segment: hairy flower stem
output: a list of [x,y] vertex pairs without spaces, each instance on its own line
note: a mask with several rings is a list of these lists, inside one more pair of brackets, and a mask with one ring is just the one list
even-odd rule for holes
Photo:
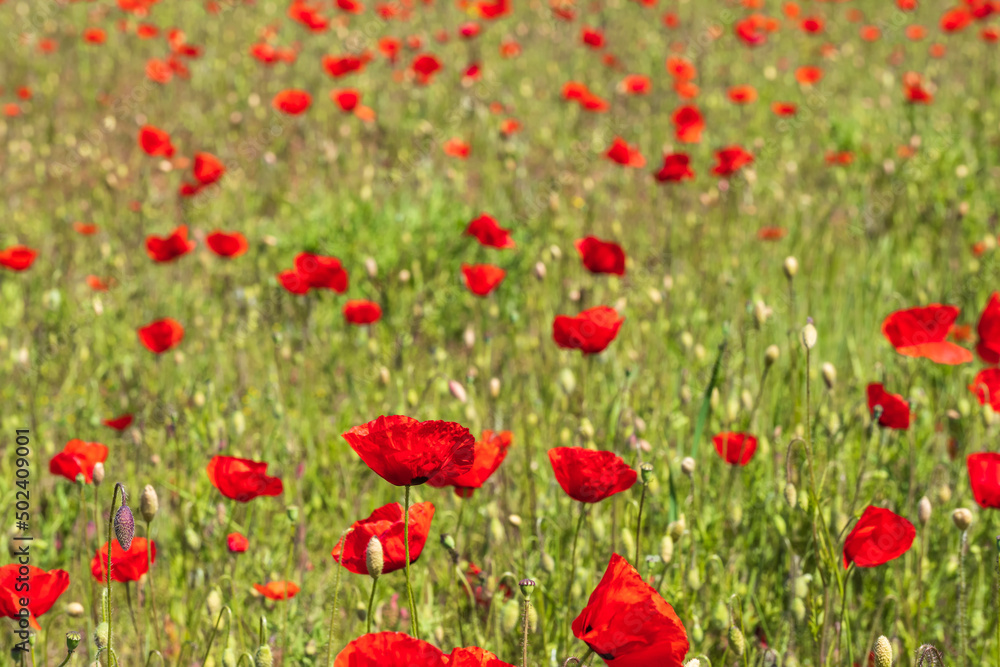
[[366,619],[366,634],[371,633],[371,629],[374,599],[378,580],[378,577],[373,577]]
[[404,541],[405,561],[404,559],[406,585],[411,617],[411,624],[413,632],[413,636],[419,639],[420,635],[414,595],[412,589],[410,570],[410,555],[408,533],[408,515],[410,499],[410,485],[406,485],[404,497]]
[[[338,611],[339,591],[343,566],[339,564],[336,570],[334,594],[329,628],[328,633],[328,648],[327,667],[332,667],[334,659],[334,641],[336,619]],[[341,539],[345,539],[347,533],[345,532]]]
[[967,639],[966,616],[966,579],[964,561],[968,540],[968,530],[962,530],[959,555],[959,598],[958,602],[959,606],[958,613],[959,635],[959,649],[960,657],[959,664],[963,667],[967,664]]
[[[229,606],[225,605],[220,611],[216,621],[213,627],[213,631],[208,643],[204,656],[201,662],[202,665],[207,664],[210,653],[219,629],[219,625],[222,621],[222,617],[224,613],[228,614],[227,635],[231,631],[232,621],[232,612]],[[153,651],[149,653],[152,655]]]
[[111,569],[112,565],[111,556],[111,549],[113,534],[113,524],[115,513],[115,506],[118,500],[119,490],[121,490],[123,501],[125,492],[122,483],[116,483],[114,488],[112,504],[109,514],[107,537],[106,589],[107,591],[107,604],[104,610],[105,614],[104,621],[108,624],[107,637],[107,647],[108,655],[106,665],[110,667],[114,656],[115,664],[117,664],[117,658],[113,652],[112,639],[111,606]]
[[157,644],[159,648],[163,647],[160,628],[160,622],[156,604],[152,565],[151,548],[152,542],[150,528],[150,522],[146,521],[146,547],[148,580],[147,585],[149,590],[149,594],[153,619],[153,623]]
[[640,567],[640,557],[641,549],[640,545],[641,539],[641,534],[642,516],[647,487],[647,484],[643,483],[637,519],[635,543],[636,544],[635,565],[636,570],[639,571]]
[[[567,582],[564,600],[569,603],[573,583],[575,579],[577,546],[579,534],[581,530],[585,517],[585,512],[586,508],[585,504],[580,503],[580,513],[574,534],[572,543],[569,576]],[[560,650],[563,645],[562,643],[568,633],[569,615],[567,615],[564,624],[564,630],[560,639]]]
[[522,667],[528,667],[528,645],[529,623],[530,600],[526,599],[524,601],[522,649]]
[[842,583],[842,587],[841,594],[842,598],[841,619],[841,626],[846,632],[846,639],[848,650],[848,664],[854,665],[853,654],[853,647],[849,614],[847,610],[847,595],[849,578],[854,568],[854,564],[852,563]]

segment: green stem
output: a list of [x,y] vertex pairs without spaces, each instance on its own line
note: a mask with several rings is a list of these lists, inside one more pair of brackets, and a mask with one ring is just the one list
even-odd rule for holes
[[962,531],[959,558],[959,608],[958,612],[959,632],[960,641],[959,645],[960,659],[959,664],[964,667],[967,663],[967,634],[965,613],[966,599],[966,579],[964,567],[964,560],[968,536],[968,530]]
[[291,602],[288,595],[288,586],[291,569],[291,565],[294,557],[295,541],[295,528],[293,523],[293,535],[290,541],[288,555],[286,562],[284,581],[285,590],[283,599],[285,603],[281,633],[281,642],[283,663],[288,650],[287,637],[288,620],[290,611]]
[[150,527],[151,522],[146,521],[146,547],[148,580],[147,584],[149,592],[153,622],[157,643],[159,647],[163,646],[160,629],[160,622],[155,599],[155,590],[153,578],[151,549],[152,541]]
[[[573,584],[575,579],[577,546],[579,534],[585,517],[585,504],[580,503],[580,515],[575,529],[572,543],[569,576],[564,597],[564,601],[569,602]],[[569,615],[567,615],[564,624],[564,628],[560,638],[560,649],[563,645],[562,643],[568,630]]]
[[528,645],[529,623],[530,600],[525,599],[524,604],[523,634],[522,645],[522,667],[528,667]]
[[410,608],[411,620],[413,636],[419,639],[419,625],[416,610],[415,599],[412,590],[410,571],[410,558],[408,534],[408,515],[410,496],[410,485],[406,485],[404,499],[404,532],[405,570],[406,586]]
[[215,624],[213,626],[213,631],[209,641],[203,658],[201,664],[207,664],[210,653],[219,629],[219,625],[221,622],[223,613],[228,613],[228,623],[227,628],[231,627],[232,619],[232,612],[229,606],[225,605],[220,611]]
[[[338,563],[335,579],[335,585],[333,603],[331,613],[331,618],[328,633],[328,650],[327,667],[332,667],[334,659],[334,641],[336,619],[338,610],[339,595],[339,591],[343,566]],[[346,539],[346,531],[341,539]]]
[[635,567],[638,572],[640,568],[640,555],[641,551],[640,546],[640,542],[642,515],[647,486],[644,482],[641,494],[637,520],[635,541],[636,545]]
[[105,621],[108,625],[107,638],[107,648],[108,652],[107,665],[111,667],[113,655],[117,665],[117,658],[113,652],[112,641],[111,604],[111,569],[112,565],[111,556],[111,550],[113,530],[113,521],[115,513],[115,506],[120,488],[124,494],[124,488],[121,483],[116,483],[113,492],[113,498],[108,520],[107,543],[106,582],[107,594],[107,605],[105,609]]
[[847,598],[848,584],[851,573],[853,572],[854,564],[852,563],[843,580],[841,593],[842,597],[841,624],[846,633],[846,637],[848,652],[848,664],[854,665],[853,654],[853,644],[851,632],[850,619],[847,609]]
[[373,606],[374,600],[378,579],[378,577],[373,577],[366,620],[366,634],[371,634],[371,627],[373,611]]

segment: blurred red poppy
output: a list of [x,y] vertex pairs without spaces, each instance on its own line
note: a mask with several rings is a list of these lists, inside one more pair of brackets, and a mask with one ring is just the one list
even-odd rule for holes
[[659,171],[655,174],[656,179],[661,182],[680,182],[684,180],[693,179],[695,175],[689,165],[690,161],[690,157],[684,153],[675,153],[663,155],[663,165]]
[[548,456],[558,483],[565,493],[575,500],[585,503],[597,503],[613,495],[631,489],[637,478],[637,473],[624,462],[617,454],[607,451],[592,450],[580,447],[558,447],[549,450]]
[[363,71],[365,63],[360,57],[351,55],[345,56],[325,56],[322,61],[322,65],[326,71],[331,77],[338,78],[354,72],[358,72]]
[[366,300],[348,300],[343,307],[343,315],[348,323],[356,325],[369,325],[378,321],[382,315],[381,307],[377,303]]
[[580,349],[585,355],[601,353],[615,338],[624,320],[613,308],[606,306],[597,306],[584,311],[575,316],[560,315],[555,317],[553,324],[553,339],[559,347],[567,349]]
[[99,229],[99,227],[95,224],[77,221],[73,223],[73,227],[76,232],[82,235],[88,236],[96,234]]
[[224,175],[226,170],[224,166],[218,158],[211,154],[206,152],[199,152],[194,155],[193,173],[196,180],[203,185],[210,185],[218,181]]
[[103,424],[115,430],[121,431],[126,429],[133,421],[133,415],[129,414],[125,414],[120,416],[103,421]]
[[248,549],[249,543],[248,538],[237,532],[228,534],[227,539],[227,549],[232,553],[243,553]]
[[718,454],[723,460],[732,465],[743,466],[747,465],[753,457],[758,447],[757,438],[752,435],[745,433],[723,432],[713,437],[713,443]]
[[800,25],[803,31],[812,34],[816,34],[821,33],[824,29],[825,23],[822,17],[816,16],[812,16],[803,19]]
[[312,99],[310,94],[306,91],[294,89],[287,89],[276,94],[272,101],[273,108],[289,115],[298,115],[303,113],[310,107]]
[[244,235],[238,232],[225,232],[217,230],[209,234],[206,238],[206,245],[217,255],[224,258],[233,258],[238,257],[246,253],[248,249],[248,242]]
[[343,436],[365,464],[386,481],[396,486],[421,485],[437,475],[452,476],[469,472],[474,462],[474,438],[467,428],[454,422],[436,421],[419,421],[407,416],[381,416],[377,419],[349,430]]
[[619,164],[630,167],[640,168],[645,165],[645,159],[642,155],[637,146],[630,146],[625,140],[620,137],[615,137],[611,146],[605,154],[608,159]]
[[730,88],[727,93],[729,100],[737,104],[748,104],[756,101],[758,97],[756,89],[749,85],[738,85]]
[[584,266],[589,272],[597,274],[613,274],[621,276],[625,274],[625,266],[626,256],[621,246],[614,242],[601,240],[593,236],[589,236],[575,241],[575,246],[580,255]]
[[69,574],[65,570],[57,569],[47,571],[31,565],[21,565],[16,563],[0,566],[0,618],[4,617],[16,620],[22,619],[20,614],[23,607],[20,603],[22,598],[27,598],[28,625],[36,631],[41,631],[37,618],[48,612],[63,593],[68,589],[70,582]]
[[772,226],[773,227],[764,227],[759,229],[757,233],[757,237],[759,240],[772,241],[780,240],[787,235],[787,231],[785,228]]
[[724,177],[731,176],[744,166],[753,163],[754,159],[752,155],[739,146],[732,146],[716,151],[717,164],[712,169],[712,174]]
[[1000,369],[992,368],[980,371],[976,376],[972,384],[968,387],[976,396],[981,405],[989,405],[995,412],[1000,412]]
[[475,237],[482,245],[502,249],[515,247],[515,243],[510,234],[510,230],[500,227],[496,219],[484,213],[470,222],[465,231],[465,235]]
[[175,154],[175,149],[171,142],[171,138],[168,133],[160,129],[150,125],[145,125],[139,130],[138,141],[140,146],[144,152],[151,156],[171,157]]
[[470,647],[466,648],[455,648],[452,653],[445,656],[448,667],[514,667],[514,666],[499,659],[491,652],[478,647]]
[[908,404],[901,395],[887,393],[881,383],[872,383],[867,386],[867,398],[869,410],[874,420],[877,406],[881,407],[881,414],[877,421],[883,427],[902,430],[908,429],[910,422],[910,409]]
[[649,93],[651,89],[651,80],[648,76],[640,75],[627,75],[622,81],[619,87],[621,91],[627,94],[638,95],[644,95]]
[[843,548],[843,561],[845,569],[852,563],[858,567],[875,567],[890,561],[904,554],[911,546],[916,534],[915,528],[911,522],[887,509],[868,506],[846,539]]
[[967,466],[970,484],[976,502],[983,508],[989,508],[1000,509],[1000,454],[993,452],[974,453],[967,457]]
[[[346,535],[339,540],[331,553],[333,559],[351,572],[364,575],[368,574],[366,556],[369,541],[373,537],[378,538],[383,550],[383,575],[405,568],[405,553],[403,515],[405,510],[400,503],[392,503],[376,509],[368,518],[353,523]],[[433,503],[423,502],[410,506],[408,514],[408,532],[410,563],[414,563],[419,559],[428,537],[435,510]]]
[[697,71],[694,65],[689,61],[684,58],[677,56],[669,56],[666,61],[665,65],[668,72],[676,81],[689,81],[694,79],[697,75]]
[[862,40],[870,42],[877,41],[881,36],[881,31],[879,27],[874,25],[865,25],[860,30],[860,36]]
[[930,104],[933,100],[933,95],[923,87],[922,79],[918,73],[910,72],[904,76],[904,92],[907,102],[911,104]]
[[329,289],[341,294],[347,290],[349,281],[347,272],[342,266],[340,260],[335,257],[322,256],[304,252],[296,256],[294,269],[280,273],[278,277],[284,287],[292,293],[303,294],[312,288],[319,289]]
[[329,27],[329,20],[321,14],[318,6],[310,5],[302,0],[294,0],[290,6],[287,13],[290,18],[304,26],[313,32],[323,32]]
[[351,112],[358,106],[361,100],[361,94],[355,89],[340,89],[331,91],[330,96],[333,101],[340,107],[342,111]]
[[673,113],[672,120],[675,127],[675,136],[677,140],[683,143],[699,143],[701,140],[701,134],[705,128],[705,122],[697,106],[691,105],[686,105],[679,108]]
[[152,235],[146,238],[147,254],[156,262],[161,263],[173,261],[193,250],[196,245],[194,241],[188,240],[188,229],[186,225],[181,225],[170,234],[163,237]]
[[469,291],[478,296],[485,296],[491,293],[503,280],[506,274],[502,268],[489,264],[473,265],[463,264],[462,268],[465,284]]
[[821,68],[813,66],[804,66],[798,68],[795,73],[795,78],[800,84],[809,85],[819,82],[823,77],[823,71]]
[[104,445],[99,443],[90,443],[77,439],[71,439],[64,447],[62,451],[54,455],[50,461],[49,468],[50,473],[62,476],[75,483],[78,475],[83,475],[84,483],[89,484],[93,482],[93,470],[96,464],[106,461],[109,449]]
[[510,431],[495,433],[490,430],[484,430],[481,439],[475,442],[474,449],[474,461],[471,469],[464,473],[452,476],[436,476],[428,481],[429,486],[440,487],[450,486],[454,487],[456,495],[462,498],[470,498],[476,489],[481,488],[483,484],[499,467],[506,457],[514,437]]
[[411,68],[415,75],[418,83],[426,85],[432,81],[434,74],[440,70],[442,66],[440,60],[435,56],[431,54],[421,54],[415,58],[411,65]]
[[753,17],[749,17],[736,22],[734,30],[736,35],[744,44],[751,47],[758,46],[766,42],[767,36],[759,22],[753,19]]
[[689,646],[686,629],[674,610],[651,585],[645,582],[637,571],[618,553],[612,555],[603,577],[590,596],[587,605],[572,623],[573,635],[584,642],[609,665],[616,667],[681,667]]
[[464,159],[468,157],[470,152],[470,145],[459,138],[451,138],[444,142],[442,149],[445,154],[456,158]]
[[601,30],[585,26],[581,32],[581,40],[584,45],[594,49],[602,49],[605,41],[603,32]]
[[[155,563],[156,551],[156,544],[153,540],[149,542],[149,556],[147,561],[147,538],[135,536],[127,552],[123,550],[117,539],[111,541],[111,580],[118,582],[137,581],[148,572],[149,564]],[[106,541],[97,551],[91,561],[91,574],[99,582],[105,582],[107,577],[108,549],[108,544]]]
[[945,340],[960,311],[957,307],[931,304],[925,307],[916,307],[891,313],[882,323],[882,333],[898,352],[905,356],[926,358],[941,364],[954,365],[972,361],[973,357],[972,353],[954,343]]
[[963,30],[973,21],[973,14],[965,7],[956,7],[945,12],[940,19],[940,28],[945,32],[951,33]]
[[97,45],[105,43],[107,36],[105,31],[101,28],[91,27],[93,28],[88,28],[83,31],[83,40],[88,43]]
[[273,600],[283,600],[293,598],[300,590],[299,586],[293,582],[289,581],[272,581],[264,585],[254,583],[253,586],[256,591],[266,598]]
[[0,251],[0,265],[7,269],[20,272],[26,270],[32,265],[36,258],[38,252],[25,246],[12,246]]
[[259,496],[279,496],[284,492],[281,478],[266,475],[268,463],[227,456],[216,456],[211,459],[206,469],[211,484],[218,489],[223,496],[241,502],[247,502]]
[[152,58],[146,62],[145,73],[148,78],[157,83],[164,84],[168,83],[173,77],[173,71],[168,61]]
[[140,341],[147,349],[156,354],[161,354],[176,346],[184,337],[184,328],[176,321],[170,318],[165,318],[151,323],[139,329],[138,334]]
[[398,632],[377,632],[363,635],[349,642],[336,658],[333,667],[444,667],[448,663],[443,653],[433,645],[404,633]]

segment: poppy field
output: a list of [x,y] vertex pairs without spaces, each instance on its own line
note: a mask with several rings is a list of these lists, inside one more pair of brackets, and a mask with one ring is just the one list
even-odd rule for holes
[[0,569],[0,665],[28,666],[608,667],[1000,666],[1000,275],[997,270],[1000,196],[1000,4],[994,0],[93,0],[0,0],[0,167],[4,206],[0,232],[0,488],[6,556]]

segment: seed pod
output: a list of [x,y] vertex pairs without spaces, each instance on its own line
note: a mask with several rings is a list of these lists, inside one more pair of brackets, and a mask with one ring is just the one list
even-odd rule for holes
[[384,554],[382,545],[378,537],[373,536],[369,541],[366,551],[366,565],[369,576],[376,580],[381,576],[384,566]]
[[145,522],[149,524],[158,512],[158,497],[153,485],[146,485],[140,499],[140,512]]
[[918,503],[918,519],[922,526],[927,524],[931,516],[932,508],[930,500],[925,496],[923,496]]
[[128,505],[123,503],[116,512],[113,522],[113,527],[116,539],[123,551],[128,551],[132,543],[135,533],[135,524],[133,515]]
[[880,635],[876,641],[873,648],[874,660],[875,667],[891,667],[893,656],[892,648],[890,643],[884,635]]
[[648,484],[652,476],[653,468],[652,464],[648,463],[644,463],[641,465],[640,472],[641,480],[644,485]]
[[797,503],[797,489],[793,483],[790,482],[785,485],[784,494],[786,501],[790,508],[795,508]]
[[71,653],[75,651],[81,641],[81,637],[80,633],[75,631],[71,631],[66,634],[66,644],[68,652]]
[[738,656],[742,656],[746,647],[745,638],[741,630],[734,625],[731,625],[728,632],[728,637],[729,645],[733,652]]
[[260,645],[254,656],[254,667],[273,667],[273,656],[269,645]]
[[531,579],[525,578],[520,581],[519,585],[522,595],[525,600],[530,600],[531,595],[536,585],[535,581]]
[[221,662],[223,667],[237,667],[237,660],[235,652],[233,648],[227,647],[222,654],[222,658]]
[[970,510],[963,508],[955,509],[952,515],[952,519],[955,525],[959,530],[964,531],[968,529],[973,520],[973,516]]

